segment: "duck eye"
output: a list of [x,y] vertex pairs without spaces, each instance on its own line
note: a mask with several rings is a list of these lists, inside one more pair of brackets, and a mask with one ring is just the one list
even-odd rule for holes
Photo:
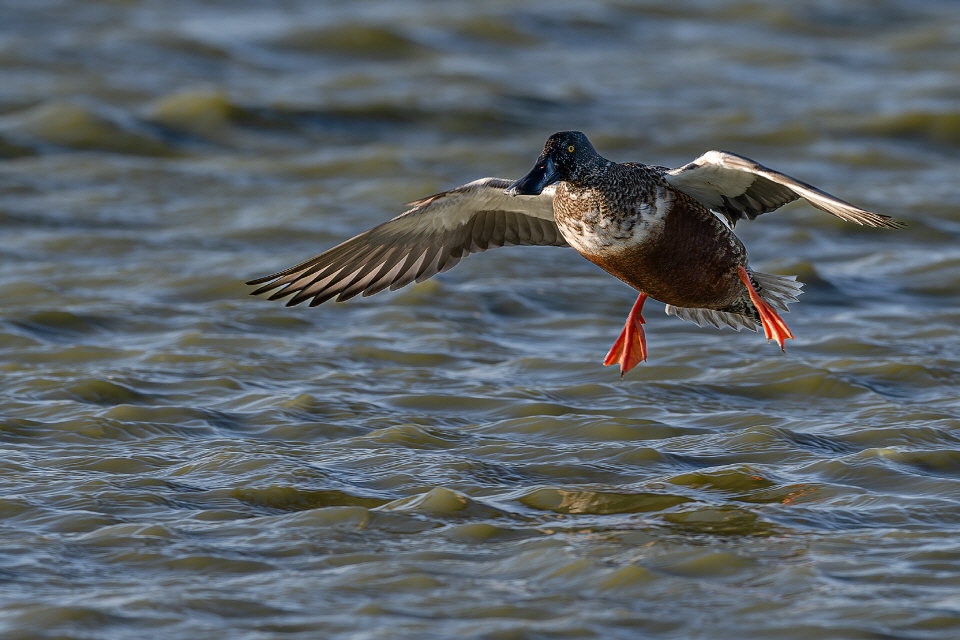
[[575,147],[573,145],[569,145],[567,149],[569,153],[573,153],[575,151]]

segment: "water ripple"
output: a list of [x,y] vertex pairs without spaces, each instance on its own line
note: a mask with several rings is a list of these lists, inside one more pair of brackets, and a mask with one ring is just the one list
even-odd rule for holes
[[[604,637],[953,638],[960,634],[957,588],[960,473],[958,192],[957,15],[947,3],[892,0],[865,12],[858,3],[642,2],[488,4],[287,2],[282,10],[239,2],[0,2],[0,370],[5,390],[0,405],[1,636],[163,637],[502,638]],[[737,228],[759,269],[799,275],[806,292],[787,320],[797,337],[782,354],[756,334],[695,328],[651,309],[646,315],[650,359],[623,380],[600,364],[636,294],[569,251],[549,248],[506,249],[472,257],[456,270],[400,291],[309,310],[251,299],[241,282],[296,262],[403,211],[402,203],[486,175],[521,175],[552,130],[583,129],[610,158],[678,165],[713,147],[745,153],[864,206],[910,221],[897,233],[859,228],[796,205]]]

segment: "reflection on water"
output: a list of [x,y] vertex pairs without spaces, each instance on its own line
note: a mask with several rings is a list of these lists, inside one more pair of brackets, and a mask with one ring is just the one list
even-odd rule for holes
[[[453,4],[413,0],[389,3],[8,2],[0,2],[0,325],[3,562],[2,635],[13,637],[280,637],[600,637],[953,638],[960,632],[956,593],[960,571],[960,350],[956,337],[960,283],[960,155],[960,16],[948,2],[757,2]],[[703,329],[648,311],[649,360],[622,381],[600,363],[633,299],[631,291],[566,249],[504,249],[471,258],[447,274],[404,290],[310,310],[250,299],[242,281],[294,263],[402,211],[403,202],[486,175],[518,176],[529,167],[547,134],[582,129],[607,157],[676,166],[713,147],[746,154],[873,210],[909,221],[904,231],[864,230],[798,204],[737,228],[759,270],[798,275],[807,292],[787,320],[797,337],[784,356],[755,334]]]

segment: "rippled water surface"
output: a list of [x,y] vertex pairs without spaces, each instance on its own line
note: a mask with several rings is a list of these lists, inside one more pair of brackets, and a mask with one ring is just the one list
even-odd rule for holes
[[[960,638],[960,18],[956,3],[919,1],[454,3],[411,0],[376,3],[3,0],[0,13],[0,633],[7,638],[717,638]],[[714,147],[737,151],[910,225],[902,232],[860,228],[797,203],[737,228],[758,270],[799,275],[806,293],[786,319],[796,335],[784,355],[756,334],[696,328],[647,305],[649,360],[622,380],[601,363],[635,295],[568,249],[515,247],[473,256],[449,273],[397,292],[308,310],[248,297],[243,281],[291,265],[404,210],[401,203],[483,176],[517,177],[529,168],[547,135],[561,129],[583,129],[606,157],[677,166]]]

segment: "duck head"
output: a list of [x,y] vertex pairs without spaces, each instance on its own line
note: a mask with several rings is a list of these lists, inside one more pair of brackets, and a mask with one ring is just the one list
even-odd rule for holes
[[574,181],[591,172],[602,163],[607,163],[596,151],[588,139],[581,131],[557,132],[549,137],[534,167],[526,175],[512,183],[504,192],[508,195],[539,195],[546,186],[561,181]]

